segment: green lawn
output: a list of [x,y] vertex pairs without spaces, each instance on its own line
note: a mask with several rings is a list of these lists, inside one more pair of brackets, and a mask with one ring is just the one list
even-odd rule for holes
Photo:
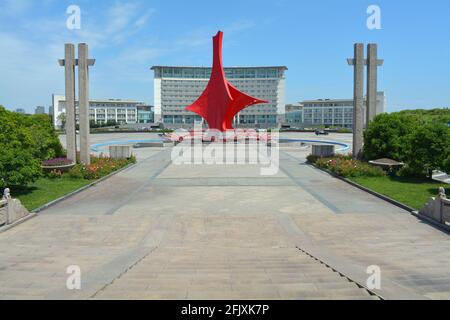
[[18,198],[27,209],[31,211],[78,189],[89,184],[89,183],[93,181],[81,179],[72,179],[64,177],[59,179],[42,178],[26,187],[19,187],[11,188],[13,197]]
[[421,209],[428,201],[430,197],[437,196],[439,187],[446,187],[448,195],[450,193],[450,189],[448,185],[444,185],[439,183],[424,179],[401,178],[397,177],[358,177],[349,179],[368,188],[416,209]]

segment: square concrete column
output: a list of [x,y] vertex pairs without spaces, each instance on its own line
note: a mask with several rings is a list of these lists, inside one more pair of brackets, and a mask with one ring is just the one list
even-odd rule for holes
[[79,83],[79,112],[80,134],[80,162],[86,165],[90,165],[90,128],[89,95],[89,73],[88,50],[88,46],[83,43],[78,45],[78,77]]
[[354,59],[348,59],[348,64],[354,66],[354,101],[353,124],[353,158],[358,159],[362,157],[363,141],[363,131],[364,123],[363,119],[364,109],[363,111],[364,105],[363,89],[364,85],[364,69],[365,65],[364,52],[364,45],[360,43],[354,45]]
[[62,62],[65,67],[65,87],[66,109],[66,120],[67,158],[75,162],[77,160],[76,155],[77,148],[76,141],[76,122],[75,99],[75,48],[73,44],[65,44],[65,60]]
[[366,125],[373,121],[377,113],[377,80],[377,71],[379,65],[380,67],[383,63],[383,60],[378,60],[377,51],[377,44],[368,44],[367,49],[367,96]]

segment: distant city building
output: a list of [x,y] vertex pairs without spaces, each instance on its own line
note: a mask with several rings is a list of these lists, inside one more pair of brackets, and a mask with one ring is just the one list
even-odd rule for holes
[[26,110],[22,108],[18,108],[14,111],[17,113],[24,114],[26,114]]
[[[303,127],[334,127],[352,129],[353,127],[353,109],[354,104],[353,99],[320,99],[318,100],[306,100],[302,102],[303,108],[302,114],[303,118]],[[384,92],[378,92],[377,97],[377,110],[376,114],[384,113],[386,108],[386,97]],[[366,118],[365,114],[367,110],[364,110],[364,124]]]
[[[194,113],[185,110],[185,108],[197,100],[205,89],[211,76],[211,68],[199,67],[183,67],[155,66],[151,68],[154,72],[154,92],[155,122],[162,122],[168,127],[190,126],[197,122],[202,122],[202,118]],[[235,118],[234,125],[239,126],[252,125],[250,126],[275,127],[281,121],[280,117],[285,115],[285,72],[287,68],[283,66],[273,67],[237,67],[225,68],[226,77],[236,88],[257,98],[269,101],[269,103],[252,106],[241,111]]]
[[146,105],[138,105],[137,108],[137,123],[145,124],[154,123],[154,106]]
[[53,108],[54,110],[53,106],[49,106],[49,110],[48,113],[51,119],[52,123],[54,123],[54,113]]
[[45,107],[43,106],[38,106],[35,108],[35,112],[36,116],[38,114],[43,114],[47,113],[45,111]]
[[[138,111],[137,107],[145,103],[132,100],[108,99],[106,100],[90,100],[90,120],[95,122],[97,124],[105,124],[109,122],[113,122],[119,124],[129,124],[137,123],[138,115]],[[65,114],[66,108],[65,95],[53,95],[52,97],[53,103],[51,108],[53,109],[53,122],[55,127],[59,128],[62,124],[61,114]],[[76,118],[77,124],[79,120],[78,101],[76,101]]]

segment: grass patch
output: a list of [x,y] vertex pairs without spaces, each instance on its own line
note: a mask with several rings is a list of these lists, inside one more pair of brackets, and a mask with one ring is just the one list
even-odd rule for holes
[[436,182],[431,181],[428,179],[406,178],[387,176],[382,177],[350,177],[349,179],[361,185],[416,209],[421,209],[428,201],[430,197],[437,196],[439,187],[446,187],[447,195],[450,191],[450,188],[446,185]]
[[64,176],[58,179],[42,178],[31,184],[25,187],[13,187],[11,192],[14,197],[19,199],[26,208],[31,211],[74,191],[87,185],[93,181],[82,179],[74,179]]

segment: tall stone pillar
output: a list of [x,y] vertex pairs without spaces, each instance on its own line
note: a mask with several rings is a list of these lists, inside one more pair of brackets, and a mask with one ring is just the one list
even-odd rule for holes
[[96,60],[89,59],[88,47],[87,44],[82,43],[78,45],[78,73],[79,105],[80,140],[80,162],[86,165],[90,165],[90,122],[89,99],[89,66],[93,66]]
[[73,44],[65,44],[65,59],[60,61],[60,65],[65,67],[65,87],[66,109],[66,120],[67,158],[75,162],[77,160],[76,157],[77,146],[76,141],[76,122],[75,99],[75,48]]
[[364,69],[365,65],[364,52],[364,45],[360,43],[354,45],[354,59],[348,59],[348,64],[354,67],[354,100],[353,123],[353,158],[358,159],[362,158],[363,138],[363,131],[364,123],[363,119],[364,109],[364,99],[363,95],[364,79]]
[[366,109],[366,125],[372,122],[377,114],[377,80],[377,72],[378,66],[383,65],[383,60],[378,60],[377,53],[377,44],[368,44],[367,49],[367,104]]

